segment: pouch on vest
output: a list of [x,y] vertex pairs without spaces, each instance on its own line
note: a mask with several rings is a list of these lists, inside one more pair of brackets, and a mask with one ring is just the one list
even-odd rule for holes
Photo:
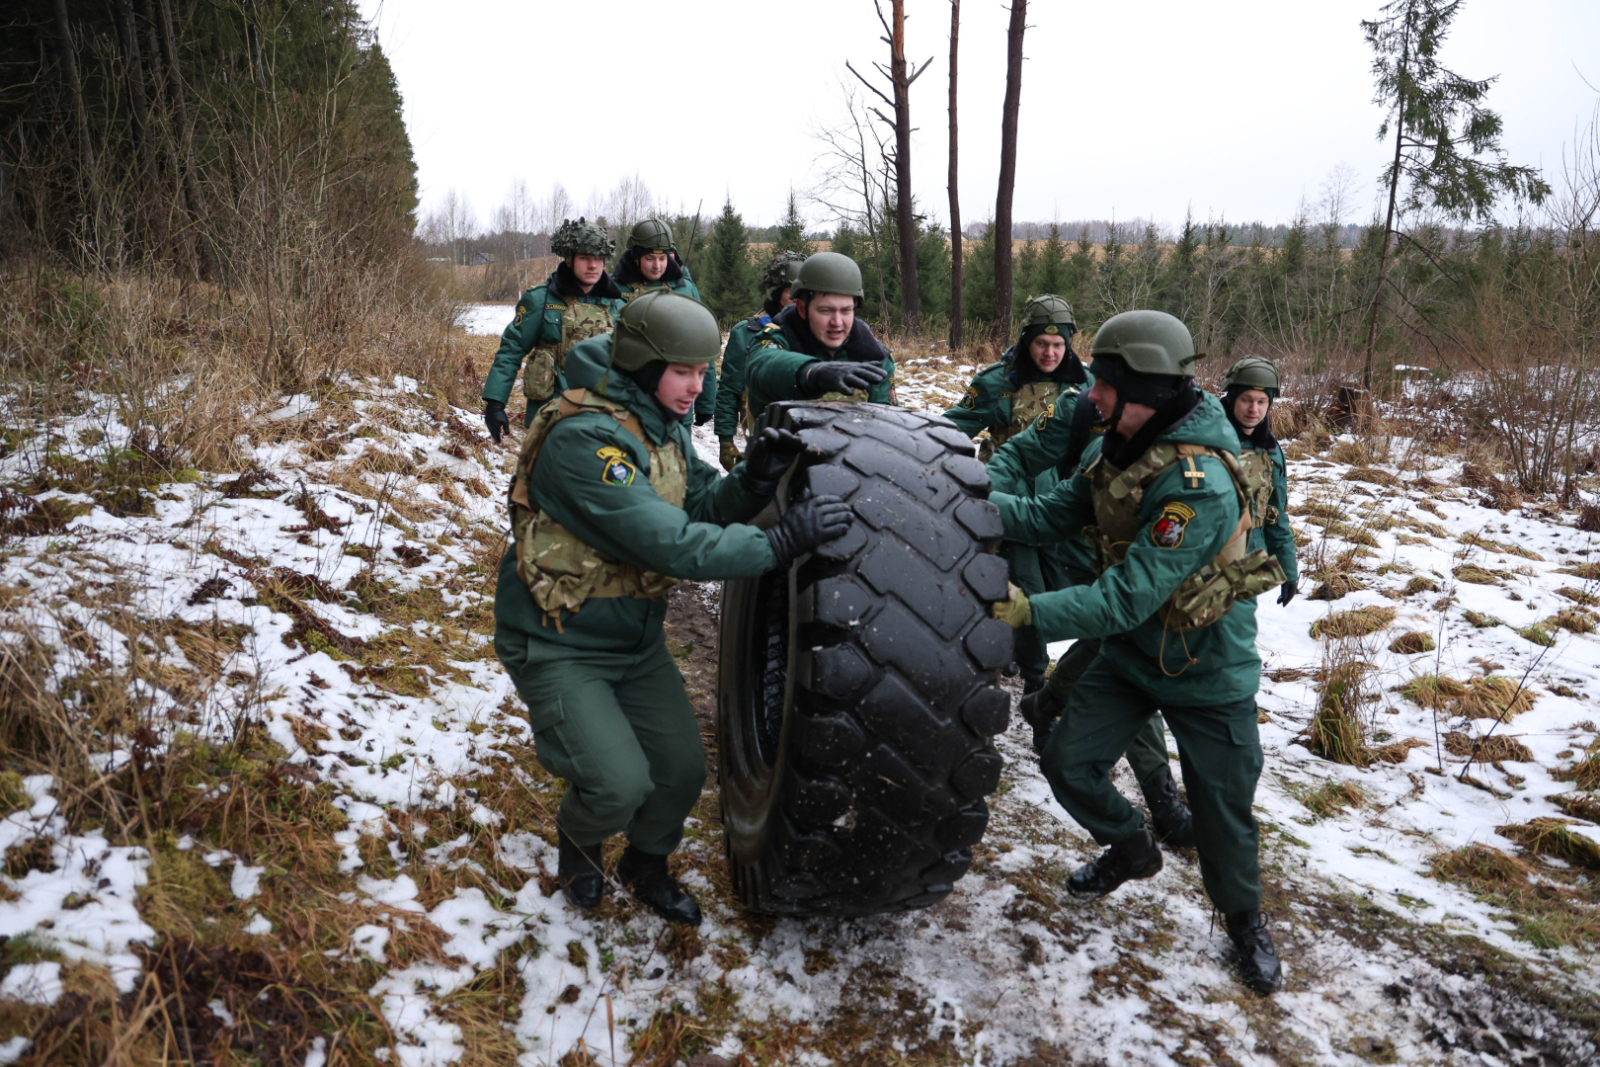
[[662,597],[676,584],[677,579],[647,571],[615,559],[588,544],[532,504],[525,487],[548,433],[563,419],[583,412],[600,412],[611,416],[643,445],[650,458],[649,484],[666,503],[682,508],[687,492],[687,466],[681,451],[670,438],[660,446],[652,445],[637,417],[625,407],[587,389],[568,390],[539,409],[524,436],[510,494],[518,576],[528,585],[533,600],[560,629],[560,611],[576,613],[588,598],[625,596],[641,599]]
[[542,317],[541,337],[555,336],[555,341],[540,341],[529,353],[523,379],[525,395],[532,401],[542,402],[551,397],[564,366],[565,358],[571,347],[580,341],[609,331],[613,324],[610,306],[577,301],[564,303],[547,299]]

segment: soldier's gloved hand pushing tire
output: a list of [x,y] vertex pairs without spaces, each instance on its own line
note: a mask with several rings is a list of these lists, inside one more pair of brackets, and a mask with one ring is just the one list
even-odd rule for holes
[[498,401],[489,400],[485,402],[484,411],[484,419],[488,430],[496,444],[501,443],[502,435],[509,431],[510,427],[504,404]]
[[769,496],[776,490],[779,481],[793,463],[805,450],[805,444],[798,434],[786,429],[769,428],[762,431],[753,441],[744,460],[744,481],[747,488],[758,495]]
[[797,384],[806,396],[815,397],[834,392],[841,393],[851,393],[857,390],[868,390],[885,379],[886,373],[881,367],[866,363],[818,360],[808,364],[800,373]]
[[854,519],[852,508],[836,495],[822,495],[791,505],[775,526],[766,531],[769,544],[777,558],[779,568],[785,568],[802,555],[847,533]]

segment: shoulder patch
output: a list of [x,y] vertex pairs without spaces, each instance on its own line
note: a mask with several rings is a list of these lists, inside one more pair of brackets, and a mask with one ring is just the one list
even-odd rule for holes
[[1042,431],[1049,420],[1056,415],[1057,402],[1053,402],[1034,419],[1032,426],[1037,431]]
[[637,469],[626,457],[626,453],[612,445],[598,449],[596,454],[603,462],[601,481],[606,484],[624,487],[631,485],[637,474]]
[[976,409],[979,393],[976,385],[970,385],[958,405],[961,409],[972,410]]
[[1186,505],[1178,502],[1170,502],[1165,505],[1151,527],[1151,540],[1158,547],[1170,549],[1180,547],[1184,540],[1188,522],[1195,517],[1196,512]]
[[524,319],[526,313],[526,309],[524,305],[520,303],[516,307],[514,319],[512,323],[513,327],[520,327]]

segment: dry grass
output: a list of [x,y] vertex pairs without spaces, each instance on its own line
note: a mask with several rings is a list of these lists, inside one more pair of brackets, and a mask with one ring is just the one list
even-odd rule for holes
[[1425,631],[1413,631],[1401,635],[1393,640],[1389,647],[1390,651],[1400,654],[1413,655],[1436,650],[1436,644],[1432,635]]
[[1474,676],[1465,682],[1433,674],[1424,674],[1413,678],[1400,687],[1399,692],[1424,709],[1437,710],[1473,719],[1495,719],[1506,721],[1531,709],[1540,694],[1506,676]]
[[1474,761],[1492,763],[1504,761],[1521,762],[1532,762],[1534,758],[1530,750],[1516,739],[1497,734],[1484,737],[1473,736],[1459,731],[1451,731],[1445,735],[1443,741],[1445,750],[1454,755]]
[[1346,611],[1332,612],[1312,624],[1310,628],[1310,635],[1315,638],[1343,639],[1365,637],[1392,625],[1397,613],[1396,609],[1388,607],[1367,606]]
[[[1481,900],[1513,914],[1520,936],[1538,946],[1547,948],[1600,940],[1600,917],[1593,880],[1576,871],[1568,872],[1534,865],[1489,846],[1476,843],[1435,855],[1428,864],[1433,877],[1463,885]],[[1539,840],[1543,837],[1536,832],[1529,839]]]

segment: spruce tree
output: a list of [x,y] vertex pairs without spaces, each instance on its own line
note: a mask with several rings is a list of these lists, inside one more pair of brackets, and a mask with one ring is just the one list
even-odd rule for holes
[[772,251],[774,255],[782,251],[794,251],[806,256],[814,254],[816,250],[814,245],[806,240],[804,233],[804,220],[799,214],[795,194],[791,188],[788,198],[786,213],[776,232]]
[[1047,232],[1047,239],[1042,247],[1034,286],[1036,295],[1051,294],[1063,296],[1070,302],[1075,298],[1066,292],[1066,250],[1059,223],[1053,222]]
[[746,228],[739,213],[735,211],[730,197],[725,202],[723,209],[712,229],[702,264],[703,280],[698,284],[705,302],[723,325],[749,314],[758,301],[757,286],[759,280],[750,258]]

